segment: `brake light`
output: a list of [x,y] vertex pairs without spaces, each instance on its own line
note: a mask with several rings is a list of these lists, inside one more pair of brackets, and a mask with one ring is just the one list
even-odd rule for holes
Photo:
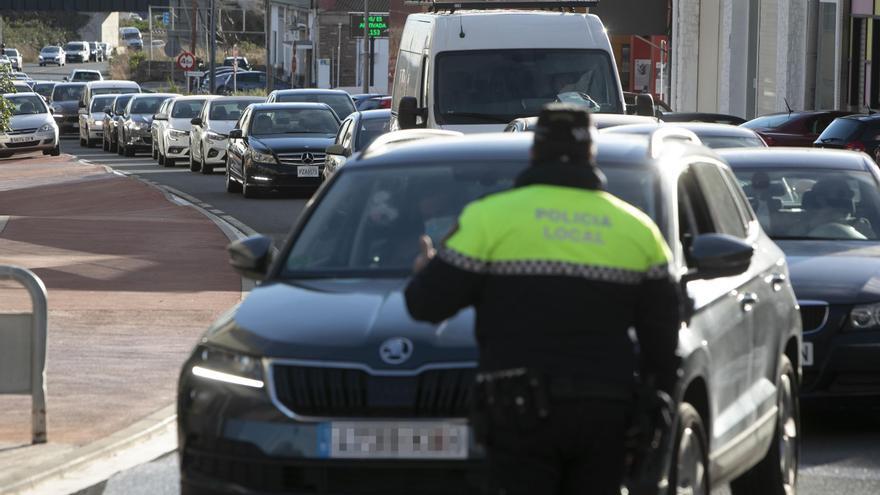
[[853,141],[848,143],[845,146],[846,149],[857,151],[865,151],[865,144],[859,141]]

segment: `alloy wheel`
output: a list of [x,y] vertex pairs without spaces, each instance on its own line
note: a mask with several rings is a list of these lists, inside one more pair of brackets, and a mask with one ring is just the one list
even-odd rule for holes
[[675,495],[708,495],[708,491],[705,485],[706,467],[703,460],[705,456],[704,446],[699,434],[692,427],[686,427],[682,433],[679,445],[677,460],[677,475],[675,490]]
[[778,447],[780,455],[780,467],[783,483],[783,488],[786,494],[793,495],[796,491],[797,472],[799,452],[798,454],[799,428],[795,400],[791,377],[787,374],[783,374],[780,378],[778,425]]

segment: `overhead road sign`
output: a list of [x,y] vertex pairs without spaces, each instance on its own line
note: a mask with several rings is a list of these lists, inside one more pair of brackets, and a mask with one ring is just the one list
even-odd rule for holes
[[[390,17],[388,13],[370,13],[368,20],[369,38],[387,38],[389,34],[389,23]],[[363,13],[354,13],[350,12],[350,37],[355,38],[363,38],[364,30],[364,17]]]

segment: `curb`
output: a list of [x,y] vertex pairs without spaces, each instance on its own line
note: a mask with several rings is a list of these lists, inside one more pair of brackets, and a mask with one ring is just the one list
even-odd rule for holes
[[116,473],[155,459],[175,450],[177,446],[176,416],[175,405],[169,405],[126,428],[38,466],[15,474],[11,480],[0,480],[0,492],[11,495],[37,493],[73,493],[90,487],[107,479]]

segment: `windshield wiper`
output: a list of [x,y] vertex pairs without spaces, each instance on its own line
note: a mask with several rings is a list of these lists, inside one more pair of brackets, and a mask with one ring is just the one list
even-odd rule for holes
[[486,120],[493,122],[502,123],[506,124],[515,119],[517,117],[509,118],[491,114],[468,112],[448,112],[440,115],[445,118],[452,117],[461,117]]

